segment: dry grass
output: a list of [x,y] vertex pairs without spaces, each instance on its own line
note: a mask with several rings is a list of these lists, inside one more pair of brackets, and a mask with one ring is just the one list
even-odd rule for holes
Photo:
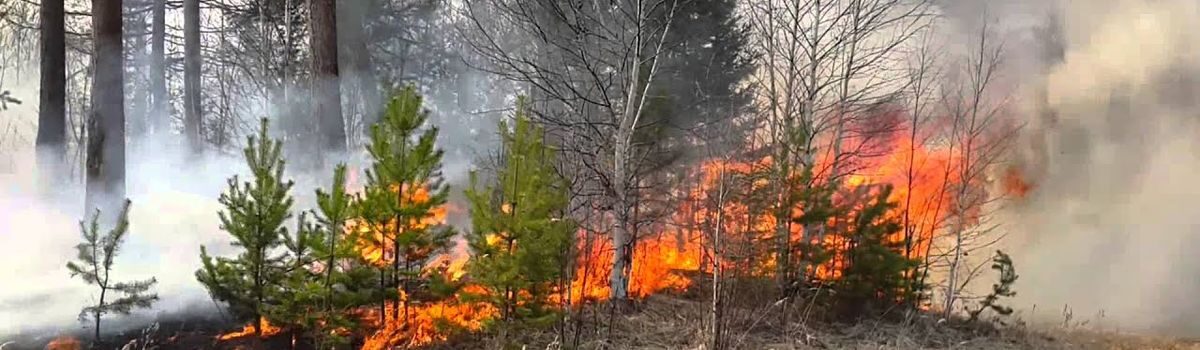
[[[1200,349],[1200,343],[1153,337],[1071,330],[1032,330],[1021,326],[1011,327],[971,326],[941,322],[928,315],[911,316],[907,322],[874,320],[848,324],[791,321],[783,328],[775,320],[779,313],[768,310],[742,310],[732,312],[725,337],[727,349],[763,349],[788,350],[833,349],[873,350],[898,349],[1117,349],[1153,349],[1157,350]],[[613,314],[600,306],[583,312],[582,330],[576,342],[573,331],[564,333],[551,332],[523,335],[522,340],[509,341],[509,349],[710,349],[708,304],[679,297],[655,296],[639,304],[637,311],[623,315]],[[493,340],[476,339],[470,342],[450,344],[450,348],[502,348]]]

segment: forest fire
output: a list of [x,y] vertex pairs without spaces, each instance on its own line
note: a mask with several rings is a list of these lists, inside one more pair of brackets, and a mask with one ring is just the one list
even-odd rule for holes
[[[749,276],[768,276],[775,273],[775,257],[770,247],[777,229],[776,209],[752,202],[755,192],[770,191],[769,173],[773,159],[769,156],[753,161],[705,161],[693,170],[694,184],[680,191],[678,209],[665,220],[670,223],[640,227],[629,270],[629,296],[642,299],[658,293],[687,290],[697,274],[711,272],[712,255],[707,240],[718,224],[722,226],[722,269]],[[895,133],[864,146],[880,151],[880,156],[855,160],[833,195],[833,202],[846,204],[847,210],[856,211],[885,185],[893,187],[887,199],[897,207],[883,215],[906,227],[889,239],[905,243],[905,255],[915,259],[925,255],[936,230],[950,216],[957,165],[952,150],[910,143],[911,139]],[[353,312],[371,329],[364,334],[364,349],[423,346],[448,340],[456,331],[480,331],[488,320],[498,317],[499,311],[494,307],[463,296],[488,294],[486,288],[472,284],[466,268],[471,256],[462,239],[455,239],[456,246],[449,252],[429,256],[422,275],[439,276],[459,287],[458,292],[443,299],[410,300],[404,288],[399,289],[400,298]],[[554,294],[550,301],[559,304],[568,292],[570,306],[608,299],[611,290],[609,280],[614,250],[604,232],[578,231],[578,254],[569,287]],[[396,260],[395,239],[406,232],[421,232],[446,224],[449,203],[432,208],[431,214],[398,227],[395,219],[372,222],[361,217],[347,221],[345,230],[366,264],[387,270]],[[838,279],[845,266],[842,253],[848,243],[839,235],[810,236],[832,256],[825,264],[809,267],[817,278]],[[412,190],[393,188],[405,203],[419,204],[431,201],[428,189],[422,186]],[[786,226],[792,243],[803,243],[805,226],[790,223]],[[244,330],[220,336],[222,340],[253,334],[253,327],[247,326]],[[824,227],[838,230],[848,219],[835,216]],[[830,169],[829,159],[819,159],[815,169]],[[793,218],[803,215],[805,208],[799,206],[789,209]],[[739,190],[721,195],[716,192],[725,186]],[[826,181],[828,174],[815,174],[816,181]],[[265,336],[281,331],[268,325]],[[352,177],[350,187],[357,185]]]
[[[688,273],[701,270],[702,248],[697,240],[689,240],[681,244],[668,234],[640,239],[635,249],[630,274],[629,291],[631,297],[642,298],[665,291],[681,291],[686,289],[693,283]],[[587,253],[578,257],[576,269],[571,285],[571,304],[576,305],[583,303],[607,299],[611,291],[609,283],[613,252],[609,243],[601,239]]]
[[[390,263],[395,255],[394,248],[394,238],[390,238],[387,233],[398,233],[395,220],[390,220],[381,226],[372,224],[361,219],[352,219],[345,224],[347,232],[356,233],[358,248],[363,258],[370,263],[377,266],[384,266]],[[413,219],[399,230],[423,230],[436,225],[445,224],[448,211],[448,205],[434,207],[430,216],[418,219]],[[430,194],[424,186],[420,186],[414,190],[410,191],[406,187],[401,191],[405,194],[401,202],[418,203],[424,203],[430,201]],[[393,188],[393,192],[401,192],[398,188]]]
[[79,350],[83,349],[82,343],[77,339],[73,337],[65,336],[63,337],[59,337],[52,340],[46,345],[45,350]]
[[[416,347],[446,340],[453,330],[477,331],[483,327],[483,322],[495,316],[496,311],[484,304],[462,300],[459,296],[465,293],[480,293],[483,289],[467,284],[460,292],[448,299],[422,303],[410,301],[404,290],[399,290],[399,302],[404,306],[396,308],[395,301],[386,302],[382,310],[373,307],[361,309],[361,318],[371,324],[375,331],[366,337],[363,349],[388,349],[396,347]],[[387,267],[396,257],[393,247],[396,223],[393,219],[381,227],[362,220],[352,220],[346,224],[346,231],[356,238],[359,253],[369,263],[378,267]],[[452,283],[460,281],[465,275],[469,254],[463,245],[459,244],[450,252],[434,257],[425,269],[425,274],[440,274]],[[449,204],[433,207],[431,215],[418,220],[413,220],[403,226],[401,230],[424,230],[439,225],[445,225],[449,208]],[[393,188],[395,192],[403,193],[402,201],[410,203],[426,203],[431,199],[427,187],[420,186],[413,190]],[[400,314],[395,314],[394,310],[399,310]]]
[[1033,188],[1033,184],[1027,181],[1022,172],[1022,170],[1016,167],[1010,167],[1005,172],[1003,180],[1003,184],[1005,192],[1017,198],[1024,198]]
[[[250,323],[252,324],[245,325],[241,331],[234,332],[223,334],[217,337],[220,340],[225,341],[255,335],[255,323]],[[280,333],[282,329],[273,325],[263,316],[260,320],[262,328],[260,336],[265,338],[273,336]]]
[[[747,186],[752,191],[764,189],[770,181],[750,174],[771,167],[772,159],[768,156],[752,162],[707,161],[696,169],[697,185],[690,189],[673,218],[674,228],[649,233],[637,243],[632,265],[630,291],[633,296],[642,297],[664,290],[685,289],[692,281],[685,275],[710,271],[705,243],[706,235],[713,230],[720,212],[721,233],[728,240],[722,245],[727,258],[721,263],[725,269],[734,268],[745,274],[762,276],[774,273],[775,259],[761,243],[773,237],[777,221],[772,210],[752,207],[743,196],[728,195],[718,203],[716,195],[721,181],[737,181],[754,178]],[[921,258],[926,254],[936,232],[952,214],[951,208],[955,200],[952,188],[957,181],[958,162],[952,149],[916,144],[901,130],[882,138],[860,141],[852,147],[869,148],[882,155],[855,160],[852,173],[845,176],[833,201],[849,204],[861,203],[870,195],[876,195],[884,184],[892,188],[887,200],[897,207],[885,214],[885,218],[897,221],[903,228],[889,239],[904,245],[905,254],[911,258]],[[573,287],[573,302],[583,297],[599,299],[608,295],[607,279],[612,249],[593,248],[590,258],[581,257],[581,267]],[[814,274],[821,279],[837,279],[843,266],[841,253],[848,242],[835,235],[825,235],[819,242],[832,256],[826,264],[814,267]],[[790,241],[800,243],[805,235],[802,225],[788,224]],[[819,159],[815,169],[830,169],[831,158]],[[793,216],[802,216],[804,208],[798,207],[791,210]],[[827,227],[847,224],[834,218]],[[1018,190],[1026,191],[1030,188],[1022,183]],[[744,259],[757,254],[761,259]],[[817,174],[818,182],[825,175]]]
[[[378,350],[389,349],[399,346],[408,348],[426,345],[447,340],[454,331],[478,331],[484,326],[484,322],[496,316],[498,311],[486,304],[466,301],[456,296],[450,299],[426,304],[414,304],[406,311],[400,311],[408,315],[392,315],[390,303],[385,309],[389,311],[382,317],[388,321],[384,325],[374,324],[379,329],[366,338],[362,350]],[[484,293],[480,287],[468,285],[460,292],[473,294]],[[380,320],[379,310],[371,309],[364,316],[366,320]],[[402,293],[402,299],[407,299]]]

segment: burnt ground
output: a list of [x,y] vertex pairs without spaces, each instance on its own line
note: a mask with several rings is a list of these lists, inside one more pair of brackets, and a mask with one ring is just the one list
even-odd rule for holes
[[[178,349],[202,349],[211,348],[210,344],[215,335],[240,326],[213,312],[200,312],[192,310],[181,312],[165,313],[128,320],[123,320],[118,317],[106,318],[102,327],[107,330],[102,334],[98,344],[91,344],[94,336],[90,329],[84,329],[81,324],[58,330],[36,330],[0,338],[0,350],[26,350],[57,349],[67,350],[77,348],[117,349],[126,348],[126,344],[135,344],[127,349],[154,348],[135,346],[139,343],[164,344],[178,344]],[[75,342],[63,341],[68,339]]]

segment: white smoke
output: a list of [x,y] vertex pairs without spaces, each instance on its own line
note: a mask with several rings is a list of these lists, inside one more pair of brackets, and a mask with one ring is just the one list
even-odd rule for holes
[[1031,197],[1011,211],[1012,235],[1008,242],[1021,277],[1017,287],[1019,306],[1031,313],[1036,305],[1035,320],[1062,322],[1064,305],[1077,321],[1086,320],[1103,327],[1194,335],[1200,322],[1190,321],[1200,308],[1193,295],[1200,286],[1193,277],[1200,273],[1200,259],[1189,249],[1200,243],[1200,209],[1193,204],[1200,195],[1200,184],[1194,176],[1200,169],[1200,38],[1200,4],[1189,0],[1107,0],[1103,1],[1060,1],[1059,8],[1061,42],[1050,44],[1050,51],[1061,49],[1062,56],[1049,61],[1043,74],[1027,75],[1021,80],[1027,124],[1020,138],[1020,159],[1037,186]]
[[[203,159],[193,159],[183,144],[185,138],[175,135],[153,139],[131,140],[127,160],[127,195],[132,202],[129,235],[116,261],[113,279],[120,282],[154,277],[159,281],[154,290],[161,298],[152,309],[141,311],[133,317],[106,316],[108,332],[126,326],[138,326],[155,314],[187,310],[217,313],[215,305],[193,274],[200,267],[199,250],[203,244],[215,256],[236,255],[229,235],[219,229],[218,211],[224,208],[217,201],[231,175],[240,175],[244,181],[250,174],[239,154],[205,153]],[[38,173],[33,147],[37,116],[36,99],[38,90],[35,70],[28,70],[35,76],[4,87],[30,102],[0,113],[1,119],[11,124],[20,136],[0,151],[0,160],[10,165],[0,172],[0,264],[0,318],[0,339],[23,332],[44,333],[71,330],[68,326],[91,327],[76,320],[81,308],[95,303],[96,289],[69,275],[65,263],[76,256],[74,246],[82,241],[78,224],[83,217],[83,190],[77,179],[65,181],[62,173],[45,178]],[[439,146],[452,149],[444,158],[443,173],[452,190],[452,200],[458,200],[475,156],[488,150],[495,136],[474,135],[477,130],[494,131],[494,115],[457,116],[434,113],[430,120],[436,127],[456,129],[440,133]],[[312,191],[318,186],[329,187],[333,168],[309,174],[289,165],[284,176],[296,181],[294,214],[316,208]],[[348,162],[362,181],[364,151],[358,146],[347,155],[325,155],[327,162]],[[448,218],[451,224],[465,228],[466,212],[454,209]],[[438,101],[426,100],[428,107],[436,111]],[[284,152],[286,158],[293,159],[298,156]],[[460,202],[450,207],[465,208]],[[110,219],[115,213],[100,214]],[[50,185],[53,180],[67,184]]]

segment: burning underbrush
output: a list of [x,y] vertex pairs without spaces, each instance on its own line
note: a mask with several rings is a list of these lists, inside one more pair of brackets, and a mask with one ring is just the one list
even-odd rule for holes
[[[225,332],[180,332],[154,340],[164,347],[219,348],[334,348],[379,349],[439,347],[498,336],[508,342],[544,332],[560,344],[582,345],[604,332],[645,322],[664,323],[673,304],[683,325],[650,336],[669,340],[662,347],[692,346],[708,328],[687,323],[705,317],[699,303],[712,302],[710,311],[726,314],[727,329],[747,332],[794,332],[793,327],[834,308],[822,299],[832,295],[843,304],[883,303],[881,310],[929,310],[926,281],[939,234],[976,225],[984,208],[975,198],[990,198],[993,186],[1023,196],[1034,187],[1011,170],[1000,181],[964,177],[964,163],[951,147],[930,146],[895,131],[876,138],[847,141],[847,147],[879,155],[848,160],[818,157],[800,169],[780,165],[774,155],[703,161],[681,172],[680,185],[660,195],[668,199],[651,204],[633,203],[632,245],[614,248],[611,235],[617,224],[611,207],[597,207],[585,222],[575,223],[565,211],[565,198],[535,197],[554,184],[526,182],[526,192],[490,187],[484,195],[469,195],[473,223],[472,232],[458,234],[447,224],[448,213],[460,210],[448,201],[449,188],[437,176],[438,153],[433,151],[434,132],[424,134],[417,145],[409,145],[422,121],[406,95],[394,101],[371,149],[377,160],[361,184],[357,172],[338,167],[331,193],[317,191],[318,209],[297,214],[295,231],[282,228],[292,214],[280,168],[253,169],[256,179],[239,187],[236,177],[221,200],[235,216],[222,212],[222,227],[236,237],[241,256],[211,258],[204,251],[198,278],[234,319],[253,323],[225,327]],[[565,257],[561,266],[516,267],[547,263],[522,259],[518,253],[541,242],[513,238],[517,229],[540,234],[554,230],[567,243],[546,254]],[[506,333],[521,309],[535,303],[549,303],[551,321],[517,334]],[[641,313],[620,314],[602,305],[612,297],[620,279]],[[268,159],[279,146],[268,142],[265,121],[257,149],[245,153]],[[556,270],[552,277],[533,283],[520,272]],[[261,201],[277,200],[273,213],[263,213]],[[497,276],[476,273],[487,260]],[[627,261],[628,271],[612,271],[618,258]],[[540,177],[527,175],[500,178],[504,182]],[[724,339],[728,346],[744,341],[730,334]],[[275,164],[278,160],[250,162],[251,167]],[[652,346],[637,340],[627,343],[631,347]],[[522,210],[538,212],[536,216],[519,217]],[[854,306],[856,316],[868,310]]]
[[[898,228],[886,231],[882,244],[912,262],[928,257],[937,234],[952,216],[974,217],[980,208],[960,205],[951,188],[958,184],[959,162],[952,150],[913,144],[909,138],[897,137],[862,141],[856,147],[880,150],[881,156],[845,164],[852,174],[829,190],[830,207],[842,211],[812,224],[796,224],[810,209],[798,203],[785,209],[759,203],[754,199],[780,181],[796,181],[803,185],[827,182],[831,159],[820,160],[811,172],[775,177],[772,156],[750,161],[705,161],[688,174],[691,183],[672,195],[675,210],[658,224],[636,228],[628,280],[629,297],[643,300],[665,294],[681,294],[696,290],[697,278],[710,280],[716,265],[725,278],[771,280],[781,272],[778,256],[787,257],[789,266],[798,266],[814,256],[801,248],[794,256],[780,255],[773,247],[782,231],[793,247],[816,246],[827,257],[797,272],[787,272],[794,276],[812,276],[831,285],[837,283],[856,261],[851,254],[859,243],[856,238],[840,232],[854,232],[877,196],[880,212],[869,223],[888,223]],[[504,315],[493,305],[479,301],[490,293],[468,273],[472,252],[460,238],[445,252],[405,250],[399,240],[444,228],[450,204],[440,201],[424,214],[400,221],[393,219],[348,218],[342,233],[352,241],[357,260],[377,270],[380,286],[392,285],[394,295],[344,312],[358,323],[355,329],[335,328],[327,332],[351,339],[350,346],[365,349],[432,347],[483,332]],[[559,311],[578,317],[610,297],[613,259],[618,258],[605,231],[580,228],[575,236],[574,257],[561,282],[551,289],[549,299]],[[261,331],[251,326],[214,337],[218,343],[256,337],[298,339],[294,330],[264,319]],[[440,196],[427,186],[391,186],[398,202],[420,207]],[[1010,173],[1003,179],[1006,188],[1024,195],[1031,187]],[[914,280],[924,273],[915,265],[904,267],[903,275]],[[713,252],[715,234],[723,240],[718,255]],[[347,187],[361,192],[353,175]],[[427,295],[435,284],[444,296]],[[419,271],[410,276],[397,272],[414,270]],[[717,195],[725,187],[738,189]]]

